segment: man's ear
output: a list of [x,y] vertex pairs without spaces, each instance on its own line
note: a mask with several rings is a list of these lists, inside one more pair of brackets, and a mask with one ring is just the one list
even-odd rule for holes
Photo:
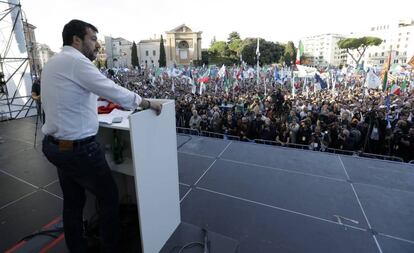
[[81,45],[82,40],[77,35],[73,35],[72,45],[75,46]]

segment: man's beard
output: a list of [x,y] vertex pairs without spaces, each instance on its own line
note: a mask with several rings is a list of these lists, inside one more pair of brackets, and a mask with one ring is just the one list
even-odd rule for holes
[[99,51],[95,50],[91,50],[85,46],[83,46],[82,51],[85,56],[92,61],[94,61],[96,59],[97,53]]

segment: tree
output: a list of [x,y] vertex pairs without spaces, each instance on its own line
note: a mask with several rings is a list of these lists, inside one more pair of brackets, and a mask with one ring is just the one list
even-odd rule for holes
[[240,38],[237,38],[233,40],[228,44],[229,52],[230,57],[237,61],[239,60],[241,47],[243,42]]
[[160,52],[159,63],[159,67],[165,67],[166,65],[166,56],[164,44],[163,37],[161,34],[160,43]]
[[[259,39],[260,49],[260,64],[269,64],[278,62],[282,56],[284,52],[284,46],[277,43],[267,41],[263,39]],[[240,52],[243,56],[243,60],[250,65],[255,65],[257,60],[256,52],[257,42],[257,38],[246,38],[243,42],[241,46]]]
[[295,47],[293,42],[291,41],[289,41],[285,46],[285,48],[283,58],[284,63],[288,66],[291,66],[295,59],[296,53]]
[[205,64],[207,66],[209,63],[209,55],[208,51],[204,50],[202,50],[201,55],[201,64]]
[[139,63],[137,51],[137,47],[135,41],[133,41],[131,52],[131,63],[134,68],[139,66]]
[[228,39],[227,43],[230,45],[234,40],[240,40],[240,36],[238,32],[234,31],[230,33]]
[[209,49],[209,53],[210,53],[215,56],[218,56],[223,57],[228,56],[228,46],[226,42],[222,41],[217,41],[213,43]]
[[216,38],[214,35],[210,43],[210,47],[211,46],[216,42]]
[[383,40],[377,37],[362,37],[360,38],[348,38],[339,40],[337,44],[340,49],[346,49],[347,54],[349,54],[354,61],[357,67],[358,67],[359,63],[363,56],[366,50],[369,46],[377,46],[381,44]]

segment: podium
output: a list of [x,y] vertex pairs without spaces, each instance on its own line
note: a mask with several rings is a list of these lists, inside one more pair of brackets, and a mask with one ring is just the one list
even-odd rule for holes
[[[153,100],[162,102],[162,112],[158,117],[154,110],[145,110],[134,113],[120,123],[110,125],[101,123],[97,137],[99,143],[104,147],[107,160],[111,168],[120,193],[120,201],[125,196],[129,196],[137,204],[140,227],[141,243],[142,252],[147,253],[159,252],[163,246],[181,222],[179,198],[177,147],[175,124],[175,105],[174,100]],[[115,133],[119,142],[122,146],[123,163],[115,164],[112,149]]]

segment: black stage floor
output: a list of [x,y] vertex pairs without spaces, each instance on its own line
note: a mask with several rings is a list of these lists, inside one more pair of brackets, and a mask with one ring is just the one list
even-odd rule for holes
[[[414,252],[414,165],[407,164],[277,147],[185,135],[177,135],[182,225],[179,229],[186,230],[188,241],[201,228],[207,228],[211,239],[211,253],[229,251],[237,248],[237,252],[250,253],[255,252],[323,252],[404,253]],[[5,251],[23,237],[39,229],[61,213],[62,199],[55,168],[42,156],[40,142],[42,136],[39,130],[37,144],[34,149],[35,117],[7,122],[0,122],[0,134],[4,141],[0,146],[0,252]],[[170,241],[162,252],[169,252],[174,243]],[[199,247],[183,252],[202,252]]]

